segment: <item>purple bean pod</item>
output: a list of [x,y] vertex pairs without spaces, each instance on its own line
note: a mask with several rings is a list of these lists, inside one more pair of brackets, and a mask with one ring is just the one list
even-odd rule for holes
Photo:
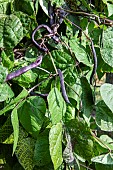
[[22,69],[16,70],[16,71],[9,74],[7,76],[5,81],[7,81],[17,77],[22,74],[33,68],[34,68],[40,65],[42,61],[42,55],[40,55],[36,61],[27,66],[20,68]]
[[65,101],[65,102],[70,104],[70,102],[66,93],[65,85],[64,82],[64,78],[61,70],[59,69],[57,69],[60,79],[60,83],[61,87],[62,95]]
[[39,29],[44,28],[51,34],[54,32],[49,28],[49,26],[42,24],[40,25],[34,29],[34,30],[32,34],[32,40],[35,45],[41,50],[45,52],[48,52],[48,49],[43,47],[41,47],[41,45],[37,43],[37,42],[34,37],[36,33]]
[[40,25],[34,29],[33,33],[32,34],[32,40],[33,42],[36,46],[37,47],[42,51],[47,52],[49,51],[48,48],[40,46],[42,45],[40,44],[38,44],[34,37],[36,33],[39,29],[44,28],[49,32],[49,36],[52,37],[53,40],[58,43],[59,41],[60,43],[59,38],[60,37],[57,37],[52,29],[48,26],[44,24],[42,24]]

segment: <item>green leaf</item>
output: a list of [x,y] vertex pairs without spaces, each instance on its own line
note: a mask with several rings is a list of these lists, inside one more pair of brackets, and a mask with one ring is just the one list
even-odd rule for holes
[[97,156],[91,159],[93,162],[104,164],[109,165],[113,165],[113,154],[111,153],[107,153],[109,154],[105,154],[98,156]]
[[52,0],[52,3],[55,3],[59,6],[61,6],[65,3],[64,0]]
[[3,1],[5,0],[1,0],[0,3],[0,14],[6,14],[9,6],[10,4],[11,3],[7,0]]
[[[14,14],[18,17],[22,24],[23,30],[23,34],[26,35],[27,33],[31,33],[28,31],[31,31],[32,27],[34,23],[33,22],[35,21],[26,14],[23,14],[25,13],[18,11],[20,12],[15,12]],[[22,5],[23,7],[23,2]],[[34,29],[34,28],[33,27],[33,29]],[[31,36],[31,35],[30,34],[30,36]]]
[[107,165],[99,163],[95,163],[95,166],[96,170],[101,170],[99,169],[106,170],[113,170],[113,165]]
[[33,1],[29,0],[23,0],[22,2],[19,0],[14,0],[14,3],[15,11],[21,11],[25,13],[25,14],[32,15],[34,14],[34,8]]
[[37,73],[35,73],[31,70],[30,70],[25,73],[21,75],[20,76],[15,78],[14,81],[16,82],[21,86],[26,88],[30,87],[31,83],[35,82],[35,81],[37,77]]
[[38,166],[43,166],[48,164],[51,160],[49,149],[49,129],[46,129],[45,131],[41,133],[37,136],[37,140],[35,145],[34,154],[34,163]]
[[82,93],[82,99],[83,107],[83,111],[85,115],[85,116],[89,118],[91,114],[92,109],[94,104],[93,99],[92,91],[90,87],[90,84],[89,84],[87,79],[84,77],[81,78]]
[[[67,105],[67,107],[65,115],[65,122],[69,122],[68,121],[75,118],[75,107],[73,107],[69,105]],[[75,102],[75,101],[74,100],[74,102]]]
[[[68,88],[68,95],[71,98],[77,101],[77,109],[79,109],[79,104],[80,104],[80,97],[82,92],[82,87],[81,87],[80,79],[76,79],[76,83],[74,83],[74,85],[71,86],[71,88]],[[71,89],[71,88],[73,88]],[[72,90],[72,89],[74,89]],[[68,78],[68,77],[67,77]]]
[[107,135],[102,135],[101,134],[100,139],[104,145],[102,146],[107,149],[110,148],[112,151],[113,149],[113,140]]
[[11,117],[9,116],[3,125],[0,129],[0,143],[11,144],[13,143],[13,139],[12,134],[13,130],[11,122]]
[[73,38],[72,40],[69,41],[71,49],[72,49],[75,55],[75,56],[79,62],[81,62],[86,65],[89,66],[91,66],[91,63],[89,62],[87,54],[84,47],[76,42]]
[[34,139],[33,139],[29,137],[30,138],[24,138],[19,141],[15,152],[17,158],[19,162],[25,170],[33,170],[34,165],[33,161],[34,149],[35,143]]
[[3,66],[8,68],[10,70],[12,67],[13,69],[14,63],[10,60],[10,56],[7,56],[5,52],[6,51],[2,51],[1,55],[2,61]]
[[65,72],[64,73],[65,80],[67,84],[71,86],[74,85],[77,80],[77,75],[78,77],[76,70],[75,71],[75,67],[73,64],[73,66],[66,68]]
[[91,161],[91,159],[95,154],[97,152],[96,149],[94,142],[94,140],[91,134],[90,129],[85,121],[81,119],[80,120],[78,119],[72,119],[74,120],[70,120],[66,125],[67,128],[69,132],[69,134],[71,138],[71,143],[73,147],[74,152],[79,156],[80,156],[86,160],[89,161]]
[[39,3],[41,7],[45,13],[47,16],[48,14],[48,4],[49,0],[39,0]]
[[111,111],[113,112],[113,85],[111,84],[106,83],[104,84],[100,87],[100,93],[102,98]]
[[51,52],[53,59],[54,57],[56,67],[61,69],[65,69],[75,64],[74,63],[74,62],[71,56],[69,56],[71,55],[63,51],[58,50],[54,50]]
[[57,123],[55,126],[54,124],[50,130],[49,136],[50,152],[51,157],[54,167],[55,170],[61,165],[63,160],[62,155],[62,125],[61,123]]
[[29,132],[33,137],[37,138],[37,134],[38,135],[44,121],[46,109],[46,105],[44,99],[40,98],[42,97],[36,96],[32,96],[28,98],[27,99],[23,104],[18,110],[19,115],[19,119],[21,123],[28,133]]
[[0,83],[4,83],[4,82],[6,78],[6,76],[8,73],[7,69],[1,65],[0,66]]
[[113,114],[109,108],[108,108],[104,102],[105,101],[101,101],[97,103],[96,108],[96,123],[100,128],[101,130],[106,131],[113,131]]
[[0,84],[0,102],[2,102],[11,98],[15,95],[14,94],[10,87],[7,83],[3,83],[5,84]]
[[103,3],[107,4],[107,0],[102,0],[103,2]]
[[10,15],[8,17],[8,14],[5,18],[3,17],[0,21],[0,46],[2,48],[12,48],[20,42],[20,41],[23,37],[23,28],[22,24],[20,20],[16,15],[12,14]]
[[65,102],[62,97],[61,93],[59,92],[57,88],[53,88],[50,92],[47,99],[48,101],[49,110],[51,115],[51,119],[53,124],[56,124],[62,120],[62,118],[64,115],[66,111],[66,106]]
[[108,16],[109,16],[113,15],[113,4],[109,3],[107,3],[108,12]]
[[107,153],[109,154],[105,154],[92,158],[92,162],[96,162],[95,163],[96,170],[101,170],[99,169],[106,170],[112,170],[113,168],[113,154],[111,153]]
[[14,108],[17,104],[21,102],[23,98],[24,99],[26,96],[27,98],[28,92],[26,89],[23,89],[21,93],[14,99],[5,107],[1,110],[0,111],[0,115],[1,115],[10,110]]
[[112,67],[113,65],[113,56],[112,58],[113,48],[112,44],[113,40],[113,28],[111,27],[109,27],[105,32],[104,30],[103,37],[103,46],[101,50],[102,57],[105,62]]
[[14,108],[11,114],[11,120],[13,127],[14,134],[14,138],[13,151],[13,155],[17,146],[18,139],[19,135],[19,122],[18,117],[17,108]]

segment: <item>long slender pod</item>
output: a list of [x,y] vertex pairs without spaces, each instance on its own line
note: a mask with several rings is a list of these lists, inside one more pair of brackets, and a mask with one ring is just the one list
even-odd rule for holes
[[92,84],[94,76],[96,74],[97,66],[97,58],[96,53],[93,42],[91,39],[91,47],[93,55],[94,65],[92,73],[90,77],[90,83],[92,86],[93,82]]
[[36,67],[40,65],[42,61],[42,55],[40,55],[36,61],[27,66],[20,68],[22,69],[16,70],[16,71],[9,74],[7,76],[5,81],[7,81],[19,76],[20,75],[26,72],[31,69]]
[[59,69],[57,69],[60,79],[60,83],[61,87],[62,95],[66,103],[70,103],[70,102],[66,93],[65,85],[64,82],[64,78],[61,70]]
[[53,33],[51,29],[46,25],[44,24],[42,24],[40,25],[34,29],[33,33],[32,34],[32,40],[35,45],[42,51],[47,52],[49,50],[47,48],[43,47],[39,44],[37,42],[34,37],[36,33],[39,29],[44,28],[51,34]]

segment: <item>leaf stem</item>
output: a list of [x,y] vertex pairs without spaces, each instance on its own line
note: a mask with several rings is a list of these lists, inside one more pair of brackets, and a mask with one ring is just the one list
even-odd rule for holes
[[51,60],[56,73],[57,74],[58,74],[57,69],[54,62],[53,58],[50,52],[48,52],[49,55]]
[[32,91],[44,82],[50,79],[54,76],[56,76],[56,74],[52,75],[51,75],[42,81],[40,82],[36,85],[30,89],[29,89],[28,93],[32,93],[30,92]]
[[98,15],[92,14],[86,12],[80,11],[78,12],[65,9],[61,8],[63,10],[69,13],[75,14],[78,15],[83,15],[91,17],[93,17],[97,18],[97,19],[99,22],[100,23],[111,26],[113,25],[113,20],[111,20],[107,18],[104,17],[106,16],[100,17]]
[[92,136],[98,141],[106,147],[109,151],[111,154],[111,150],[104,142],[103,144],[103,140],[102,142],[93,132],[91,132]]

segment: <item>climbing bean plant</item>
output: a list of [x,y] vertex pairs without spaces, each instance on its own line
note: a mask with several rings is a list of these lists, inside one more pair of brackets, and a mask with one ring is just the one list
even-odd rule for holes
[[[113,168],[113,104],[113,85],[102,81],[101,85],[97,83],[107,73],[113,73],[113,0],[86,0],[88,1],[81,0],[77,1],[67,0],[52,0],[51,3],[56,8],[55,15],[62,20],[58,28],[57,33],[59,41],[55,42],[53,33],[49,27],[49,23],[50,17],[48,11],[48,6],[49,0],[25,0],[21,1],[17,0],[1,0],[0,3],[0,169],[23,170],[69,170],[73,169],[80,170],[112,170]],[[35,41],[41,41],[44,47],[46,46],[48,50],[42,51],[32,42],[32,34],[34,29],[41,24],[45,24],[50,31],[48,36],[44,28],[37,31],[35,37]],[[94,71],[91,83],[90,79],[95,66],[96,75]],[[56,15],[59,10],[61,11],[62,16]],[[15,70],[22,71],[24,67],[24,72],[21,74]],[[41,63],[40,61],[38,57],[41,57]],[[44,38],[42,42],[42,35]],[[94,59],[95,54],[96,62]]]

